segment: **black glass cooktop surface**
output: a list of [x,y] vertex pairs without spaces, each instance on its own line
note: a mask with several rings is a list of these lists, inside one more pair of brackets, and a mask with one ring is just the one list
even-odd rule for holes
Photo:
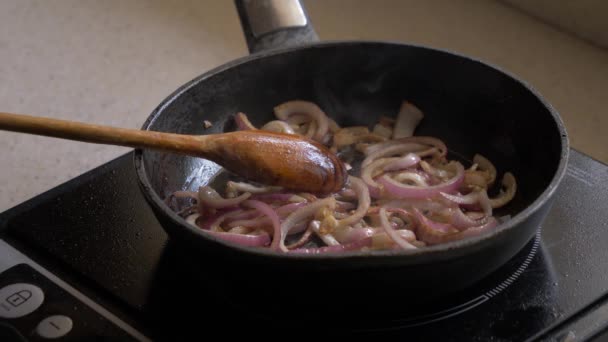
[[468,341],[516,341],[529,339],[576,340],[600,335],[608,322],[608,307],[604,302],[608,287],[608,167],[573,150],[567,174],[557,193],[555,202],[546,220],[536,235],[520,253],[492,275],[466,291],[413,312],[408,309],[408,303],[389,303],[393,307],[404,306],[403,314],[375,321],[373,313],[354,324],[337,317],[324,317],[323,309],[324,302],[320,302],[318,315],[309,321],[292,322],[288,319],[290,310],[297,310],[297,304],[316,305],[312,303],[298,303],[296,294],[293,303],[286,304],[283,318],[258,315],[258,309],[234,301],[207,272],[204,260],[190,258],[180,247],[170,240],[153,215],[139,190],[130,153],[11,209],[0,216],[2,238],[124,320],[154,339],[177,339],[191,333],[201,337],[219,333],[223,336],[244,335],[272,338],[325,334],[341,336],[354,335],[415,340]]

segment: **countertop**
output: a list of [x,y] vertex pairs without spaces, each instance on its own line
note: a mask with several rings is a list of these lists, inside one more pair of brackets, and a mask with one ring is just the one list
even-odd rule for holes
[[[238,19],[232,1],[217,0],[213,1],[73,0],[3,0],[0,4],[0,111],[21,113],[138,129],[153,109],[168,95],[182,84],[212,68],[247,54]],[[608,112],[608,51],[550,26],[500,2],[459,0],[376,1],[354,0],[308,0],[305,5],[321,40],[372,39],[408,42],[455,51],[493,63],[525,79],[545,96],[562,115],[571,138],[572,147],[608,163]],[[129,151],[129,148],[90,144],[0,131],[0,212]]]

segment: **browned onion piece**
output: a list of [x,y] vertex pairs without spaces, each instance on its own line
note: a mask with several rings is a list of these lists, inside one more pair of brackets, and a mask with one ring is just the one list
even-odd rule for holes
[[423,112],[411,103],[407,101],[404,101],[401,106],[394,126],[392,138],[396,139],[414,136],[413,135],[416,128],[420,122],[424,117]]
[[490,204],[492,208],[499,208],[505,205],[511,201],[516,193],[517,185],[515,178],[509,171],[503,175],[502,182],[502,187],[500,194],[496,197],[490,199]]
[[357,209],[350,215],[344,219],[338,220],[337,227],[344,227],[352,225],[361,220],[366,214],[370,206],[371,201],[369,191],[367,185],[360,179],[351,175],[349,178],[350,186],[354,191],[357,197],[358,203]]
[[240,112],[236,114],[235,118],[235,122],[238,130],[256,130],[257,128],[251,123],[245,113]]
[[273,132],[291,134],[295,134],[295,132],[291,126],[284,121],[276,120],[274,120],[267,123],[263,126],[262,125],[261,130],[271,131]]
[[337,150],[341,149],[344,147],[359,143],[370,142],[374,143],[387,140],[386,138],[376,134],[370,133],[367,127],[357,126],[352,127],[340,128],[333,136],[333,142],[332,149]]
[[389,236],[398,245],[403,249],[416,249],[416,247],[401,237],[401,235],[394,230],[388,220],[388,215],[385,208],[381,208],[379,212],[380,221],[382,227]]
[[290,250],[298,248],[302,246],[308,242],[309,241],[312,234],[313,233],[312,226],[309,225],[298,241],[286,246],[286,248]]
[[478,165],[478,168],[482,170],[487,172],[487,184],[490,186],[495,182],[497,172],[495,167],[488,159],[483,156],[479,154],[475,154],[473,158],[473,162]]
[[447,148],[445,144],[439,139],[433,137],[425,136],[411,136],[413,137],[408,137],[386,141],[367,146],[361,151],[367,156],[374,152],[387,147],[396,145],[407,144],[416,144],[423,145],[429,147],[434,147],[438,149],[441,157],[445,157],[447,153]]
[[199,204],[207,207],[216,209],[230,207],[235,206],[248,199],[251,195],[251,193],[244,193],[237,197],[233,198],[224,198],[219,195],[214,189],[208,186],[203,186],[199,188],[198,194],[198,198]]
[[289,234],[290,231],[295,225],[308,218],[314,217],[317,213],[324,208],[328,207],[333,210],[335,207],[335,199],[332,197],[328,197],[321,200],[316,201],[301,208],[291,213],[281,224],[280,249],[285,251],[287,249],[284,244],[285,237]]
[[274,108],[274,112],[277,118],[286,121],[292,114],[304,114],[310,116],[315,121],[317,126],[316,131],[312,138],[318,141],[322,141],[326,134],[327,134],[329,125],[328,118],[324,112],[314,103],[307,101],[295,100],[282,103]]
[[[381,117],[370,132],[371,126],[341,127],[312,102],[296,100],[283,103],[274,108],[277,119],[265,123],[261,129],[270,131],[307,136],[327,146],[341,158],[349,172],[349,181],[344,189],[324,198],[308,193],[290,193],[281,188],[245,182],[227,181],[225,199],[208,186],[200,187],[198,192],[176,191],[164,201],[189,223],[198,227],[205,233],[242,245],[273,249],[282,252],[313,254],[351,251],[422,248],[428,245],[440,244],[479,235],[494,229],[499,221],[493,216],[492,209],[505,205],[513,199],[517,186],[514,176],[507,171],[502,178],[502,189],[497,197],[490,199],[487,193],[496,180],[497,170],[490,160],[479,154],[474,155],[472,164],[467,170],[460,162],[447,159],[448,149],[442,140],[428,136],[412,136],[424,113],[411,103],[404,101],[396,118]],[[243,112],[235,114],[235,121],[239,130],[256,129]],[[305,248],[313,233],[326,245],[318,248]],[[285,247],[285,240],[294,242]]]

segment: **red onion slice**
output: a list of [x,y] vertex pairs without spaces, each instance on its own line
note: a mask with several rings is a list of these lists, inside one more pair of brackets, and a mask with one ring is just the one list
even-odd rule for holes
[[370,206],[371,202],[369,191],[367,185],[360,179],[350,175],[349,180],[350,184],[356,195],[357,196],[358,204],[357,208],[353,214],[343,219],[337,221],[337,227],[344,227],[352,225],[364,218]]
[[405,143],[403,144],[389,145],[383,148],[381,148],[366,156],[366,157],[361,164],[361,168],[367,167],[369,165],[374,161],[380,158],[388,157],[393,155],[397,155],[407,153],[411,153],[423,151],[428,151],[428,146],[422,144],[412,143]]
[[235,122],[238,130],[257,130],[257,128],[251,123],[245,113],[240,112],[236,114],[235,118]]
[[269,235],[265,231],[261,234],[257,235],[245,234],[240,234],[224,232],[216,232],[212,231],[202,230],[206,234],[213,235],[223,240],[236,244],[244,246],[253,247],[261,247],[266,246],[270,243],[270,239]]
[[269,131],[273,132],[289,134],[295,134],[295,131],[293,129],[289,124],[284,121],[276,120],[274,120],[267,123],[263,126],[262,125],[261,130]]
[[464,176],[464,167],[459,163],[455,163],[456,173],[452,178],[443,183],[437,185],[426,187],[420,187],[403,184],[392,179],[387,175],[380,177],[378,181],[379,184],[383,185],[385,191],[393,197],[396,198],[415,198],[420,199],[433,197],[442,192],[448,193],[456,191],[462,183]]
[[226,192],[234,195],[235,197],[238,193],[247,192],[254,194],[273,193],[281,190],[283,188],[276,186],[257,186],[244,182],[240,182],[228,181],[226,187]]
[[[492,209],[491,202],[485,190],[478,191],[472,192],[466,195],[457,195],[441,192],[440,195],[446,199],[454,203],[461,205],[467,206],[471,209],[475,205],[477,205],[483,210],[486,217],[492,216]],[[480,224],[485,223],[485,221],[478,223]]]
[[260,201],[252,200],[244,201],[242,205],[245,207],[252,208],[257,210],[270,219],[273,227],[273,239],[270,248],[274,250],[278,250],[280,242],[280,225],[279,218],[276,212],[268,205]]
[[483,156],[479,154],[476,154],[473,158],[473,163],[477,164],[479,169],[483,170],[488,172],[489,177],[487,181],[490,186],[494,183],[496,177],[497,171],[495,167],[488,159]]
[[381,186],[373,178],[373,174],[379,169],[383,168],[388,164],[397,160],[397,158],[385,158],[376,160],[366,167],[361,169],[361,179],[367,184],[369,192],[372,197],[376,198],[380,197],[381,193]]
[[279,248],[283,251],[288,251],[284,244],[285,237],[289,234],[290,230],[297,224],[306,219],[317,214],[318,211],[326,207],[333,209],[335,208],[335,199],[331,196],[321,200],[316,201],[301,208],[295,211],[288,216],[281,224]]
[[497,197],[489,200],[491,208],[497,208],[501,207],[505,205],[512,200],[515,194],[517,188],[517,184],[514,176],[509,171],[503,175],[502,182],[503,189],[501,189],[501,194]]
[[419,222],[417,233],[418,238],[430,245],[440,244],[452,241],[461,240],[470,237],[480,235],[496,227],[498,223],[494,217],[489,217],[486,223],[480,226],[469,228],[459,232],[453,232],[453,227],[452,226],[432,221],[426,217],[416,209],[414,209],[414,213]]
[[274,112],[277,118],[286,121],[292,114],[305,114],[311,117],[316,123],[317,128],[315,133],[313,136],[313,140],[322,141],[328,131],[329,121],[328,123],[328,118],[324,112],[314,103],[307,101],[295,100],[283,103],[275,107]]
[[347,227],[343,228],[339,228],[334,231],[333,235],[340,243],[345,244],[351,243],[356,241],[370,237],[375,234],[375,229],[368,227],[355,228],[351,227]]
[[390,236],[393,241],[403,249],[407,250],[408,249],[416,249],[416,247],[401,237],[392,227],[388,220],[388,216],[387,212],[385,208],[380,208],[379,214],[381,225],[385,232]]
[[421,160],[419,156],[413,153],[409,153],[395,161],[388,164],[384,167],[384,171],[393,171],[406,169],[417,165]]
[[412,136],[416,128],[420,122],[424,117],[423,112],[411,103],[407,101],[403,101],[397,116],[394,127],[392,135],[393,139],[397,139]]
[[357,251],[370,246],[372,239],[370,238],[366,238],[361,240],[348,244],[332,246],[328,246],[317,248],[300,248],[292,250],[289,252],[300,254],[315,254],[334,253],[338,253],[348,251]]
[[309,226],[302,235],[299,240],[285,247],[290,250],[298,248],[302,246],[307,243],[312,235],[313,231],[311,227]]
[[445,157],[447,153],[447,148],[444,142],[439,139],[433,137],[425,136],[412,136],[388,141],[374,144],[365,147],[364,154],[367,156],[381,149],[390,147],[391,146],[406,144],[418,144],[424,146],[429,146],[437,148],[441,157]]
[[396,181],[400,183],[404,183],[408,181],[419,187],[429,187],[428,180],[428,175],[418,171],[417,169],[413,171],[407,171],[401,172],[391,177]]
[[252,193],[244,193],[237,197],[227,199],[222,197],[212,188],[208,186],[203,186],[199,188],[198,195],[199,204],[207,207],[216,209],[229,207],[236,206],[250,197]]
[[301,208],[308,204],[309,203],[303,202],[299,202],[295,203],[292,203],[286,204],[277,208],[276,210],[277,214],[281,217],[284,217],[290,214],[296,210]]
[[321,222],[317,220],[314,220],[310,222],[309,226],[313,231],[326,245],[331,246],[336,246],[340,245],[340,242],[330,233],[322,233],[320,228],[321,226]]

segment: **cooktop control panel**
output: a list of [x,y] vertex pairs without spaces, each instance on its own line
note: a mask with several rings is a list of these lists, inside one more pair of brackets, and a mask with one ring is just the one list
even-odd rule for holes
[[[148,339],[77,291],[22,255],[22,259],[14,258],[20,254],[4,241],[0,240],[0,253],[3,257],[0,263],[0,341],[47,341],[51,340],[70,341],[135,341]],[[8,261],[13,261],[9,266]]]

